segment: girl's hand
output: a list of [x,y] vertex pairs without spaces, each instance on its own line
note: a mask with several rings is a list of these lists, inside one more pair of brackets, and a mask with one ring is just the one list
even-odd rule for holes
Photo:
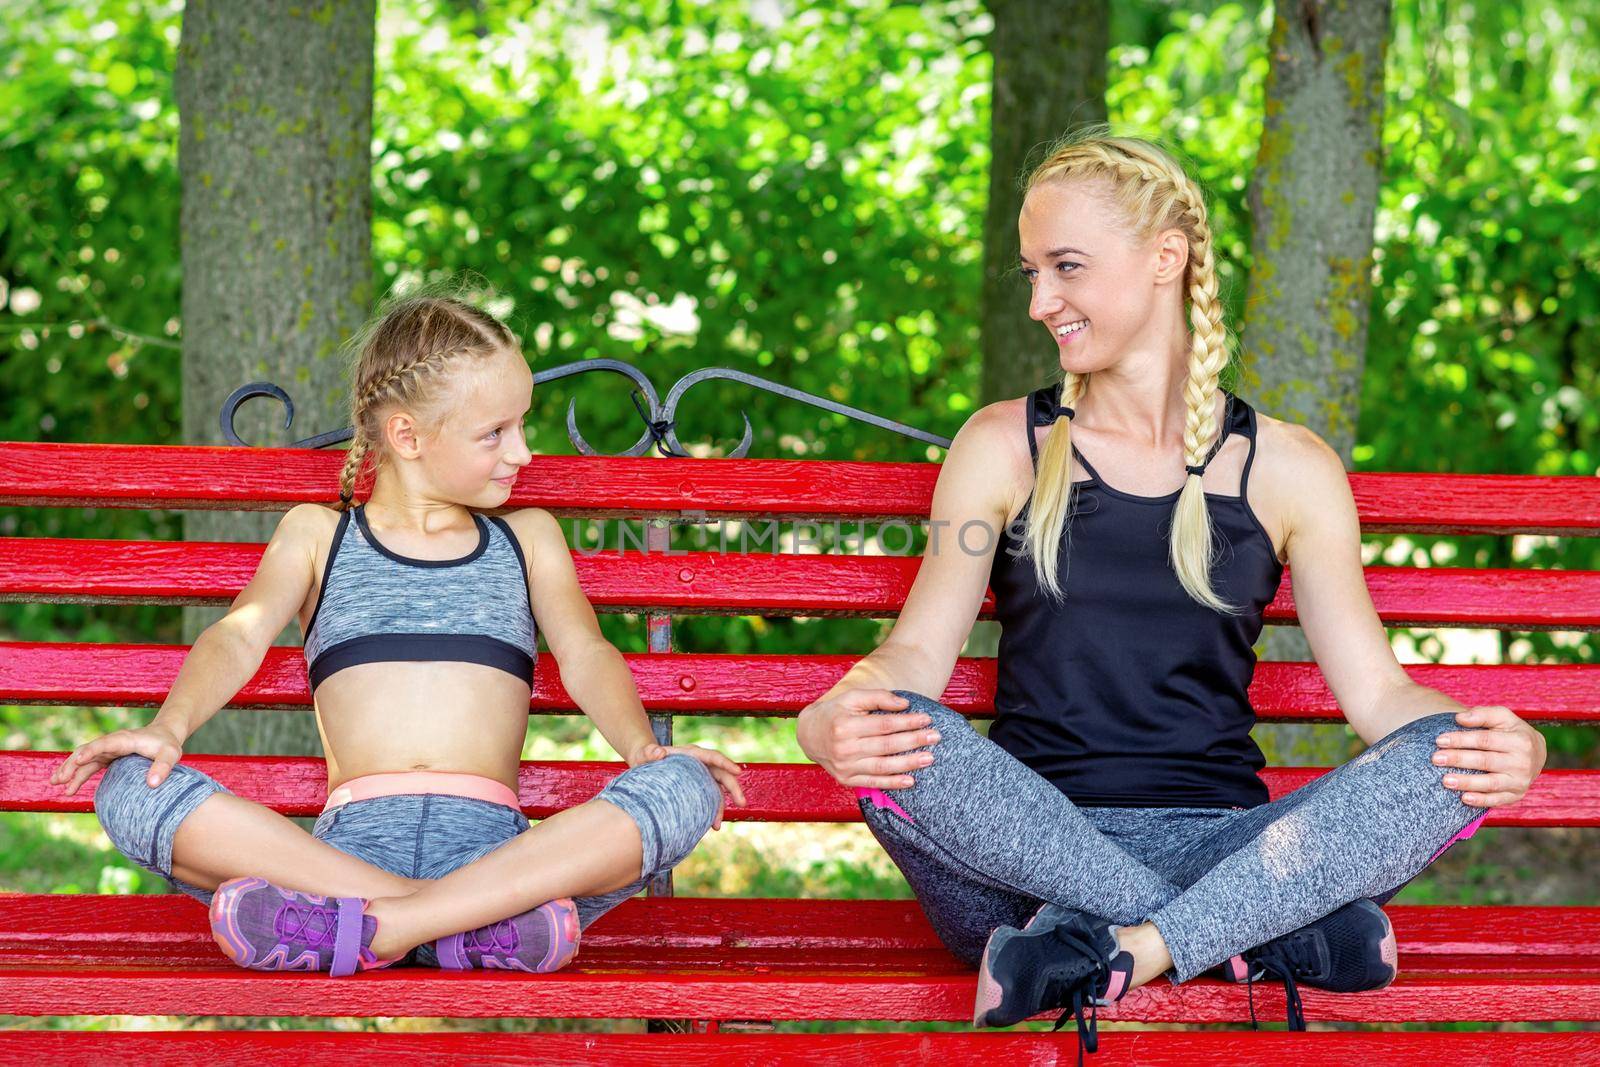
[[[738,780],[743,768],[719,752],[697,745],[678,745],[664,746],[654,742],[647,742],[628,755],[626,761],[631,767],[661,759],[670,754],[679,753],[691,756],[704,764],[717,782],[733,799],[736,805],[743,807],[747,802]],[[724,806],[721,802],[713,822],[713,829],[721,829]]]
[[1433,756],[1434,764],[1480,770],[1487,773],[1475,775],[1446,775],[1442,781],[1446,787],[1463,791],[1461,798],[1465,804],[1487,808],[1512,804],[1523,796],[1545,764],[1546,744],[1542,735],[1504,706],[1482,706],[1457,712],[1456,722],[1475,729],[1440,734],[1436,740],[1439,750]]
[[166,727],[151,724],[138,729],[116,731],[80,746],[67,756],[52,772],[50,780],[52,784],[66,783],[65,795],[73,795],[82,784],[116,759],[124,755],[139,754],[151,759],[152,765],[147,780],[149,786],[154,787],[160,784],[183,755],[181,741]]
[[[914,786],[912,774],[933,763],[933,754],[914,750],[935,744],[941,739],[928,713],[903,713],[909,702],[888,689],[852,689],[806,707],[799,716],[796,735],[803,752],[845,787],[890,790]],[[872,714],[879,709],[902,714]]]

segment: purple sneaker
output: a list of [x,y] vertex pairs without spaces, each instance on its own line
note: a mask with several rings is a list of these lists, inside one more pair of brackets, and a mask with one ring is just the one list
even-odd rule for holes
[[377,920],[364,914],[366,900],[353,897],[334,898],[282,888],[257,877],[241,877],[222,883],[214,893],[209,912],[213,936],[224,953],[239,966],[264,971],[300,970],[329,972],[331,976],[343,976],[362,970],[386,967],[404,957],[381,961],[369,948],[376,931]]
[[518,970],[531,973],[551,973],[563,967],[577,954],[580,936],[577,908],[571,898],[559,898],[521,914],[483,927],[437,939],[434,948],[441,968],[449,970],[489,969]]

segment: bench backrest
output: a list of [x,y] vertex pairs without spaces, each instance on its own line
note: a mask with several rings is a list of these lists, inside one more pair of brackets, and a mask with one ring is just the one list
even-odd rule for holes
[[[654,631],[653,651],[628,657],[645,704],[654,715],[792,715],[833,684],[866,648],[853,655],[676,653],[661,638],[673,615],[704,614],[887,617],[899,610],[919,563],[915,556],[756,552],[575,550],[581,583],[599,611],[641,613]],[[542,506],[561,516],[655,520],[659,524],[736,519],[919,523],[926,520],[937,464],[540,456],[521,478],[507,507]],[[0,443],[0,505],[187,509],[274,510],[335,497],[342,454],[306,450]],[[227,605],[247,582],[263,549],[259,544],[176,543],[0,537],[0,601]],[[1376,473],[1350,475],[1364,531],[1374,533],[1600,536],[1600,478]],[[1365,576],[1385,625],[1571,631],[1600,629],[1600,572],[1370,566]],[[0,642],[0,703],[156,706],[164,696],[186,650],[174,646]],[[1467,704],[1505,704],[1532,722],[1600,723],[1600,664],[1432,664],[1407,667],[1413,677]],[[845,821],[860,818],[853,798],[811,765],[753,764],[746,780],[751,807],[728,810],[732,820]],[[239,792],[292,815],[318,811],[325,783],[320,759],[194,756],[192,762]],[[1489,825],[1600,825],[1600,770],[1547,771],[1522,803],[1492,813]],[[1266,721],[1338,722],[1342,716],[1315,663],[1260,663],[1249,696]],[[0,810],[89,811],[91,790],[65,800],[46,780],[60,753],[0,752]],[[527,763],[521,776],[523,806],[535,818],[587,798],[616,767],[609,763]],[[261,711],[310,706],[309,686],[298,650],[277,647],[232,705]],[[963,657],[942,699],[974,718],[993,715],[994,660]],[[549,657],[541,656],[530,707],[533,715],[575,712]],[[1271,768],[1265,777],[1275,797],[1315,777],[1320,768]],[[1292,574],[1288,572],[1266,618],[1271,625],[1295,622]]]

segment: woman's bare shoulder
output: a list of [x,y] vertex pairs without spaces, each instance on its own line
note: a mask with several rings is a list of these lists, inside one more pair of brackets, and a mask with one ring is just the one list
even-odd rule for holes
[[1027,396],[993,402],[977,410],[959,430],[945,459],[945,465],[964,487],[981,494],[989,507],[979,509],[1010,515],[1016,512],[1031,491],[1033,478],[1033,461],[1026,436],[1029,429],[1025,420]]
[[1283,537],[1274,539],[1284,546],[1297,524],[1345,512],[1351,499],[1347,470],[1339,454],[1319,433],[1304,425],[1275,418],[1258,412],[1256,457],[1252,465],[1249,490],[1252,507],[1274,517]]
[[1275,418],[1257,411],[1257,455],[1252,468],[1253,472],[1262,472],[1274,479],[1293,479],[1308,472],[1326,472],[1332,465],[1344,470],[1343,462],[1334,449],[1315,431],[1304,425]]

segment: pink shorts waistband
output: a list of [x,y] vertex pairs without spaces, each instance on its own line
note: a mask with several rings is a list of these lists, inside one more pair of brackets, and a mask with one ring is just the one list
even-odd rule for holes
[[350,779],[331,792],[324,807],[324,812],[349,802],[393,795],[414,794],[436,794],[460,796],[482,800],[520,810],[517,793],[501,782],[485,776],[458,772],[413,771],[379,773]]

